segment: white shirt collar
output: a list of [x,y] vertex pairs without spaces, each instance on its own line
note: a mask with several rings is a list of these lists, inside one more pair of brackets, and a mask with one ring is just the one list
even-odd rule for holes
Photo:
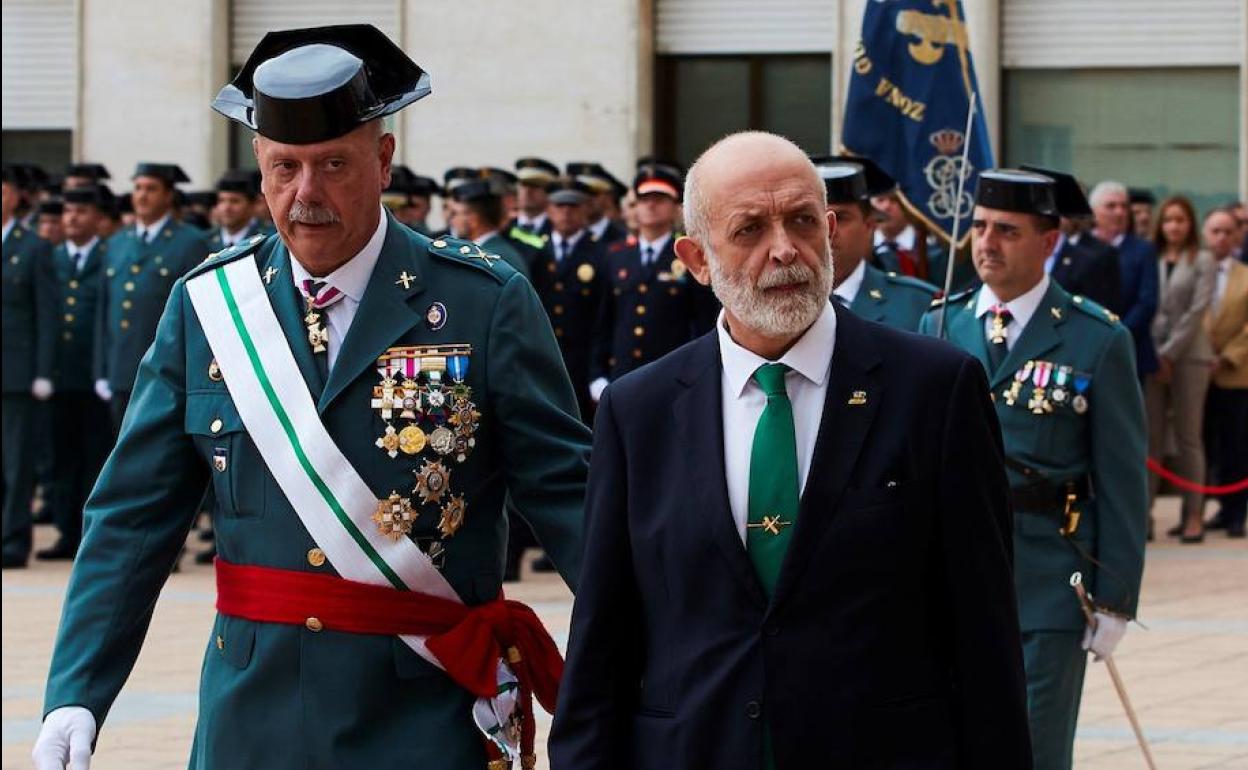
[[916,232],[915,228],[911,225],[907,224],[906,226],[896,238],[890,239],[878,228],[875,230],[874,241],[876,246],[888,243],[895,243],[898,248],[907,251],[913,251],[915,246]]
[[1116,248],[1120,248],[1127,235],[1125,232],[1120,234],[1111,241],[1111,245]]
[[601,237],[611,222],[610,218],[603,216],[597,221],[589,225],[588,228],[596,237]]
[[170,211],[156,222],[146,228],[141,222],[136,222],[136,235],[141,239],[145,239],[145,236],[150,233],[153,237],[159,233],[168,223],[172,215]]
[[[385,241],[388,225],[387,214],[382,209],[377,228],[371,238],[357,254],[327,276],[315,280],[323,281],[336,288],[355,302],[361,301]],[[314,277],[297,261],[292,253],[290,257],[292,273],[296,287],[302,291],[303,280]]]
[[866,264],[865,260],[859,262],[855,270],[832,292],[836,296],[842,297],[848,305],[853,303],[860,290],[865,277]]
[[70,256],[77,260],[82,255],[88,255],[101,239],[96,234],[92,239],[82,246],[78,246],[68,239],[64,242]]
[[255,224],[256,220],[253,218],[243,225],[239,230],[233,232],[227,231],[223,226],[220,230],[223,242],[228,245],[232,245],[237,243],[251,227]]
[[[1030,319],[1034,315],[1050,285],[1050,278],[1046,273],[1034,287],[1010,302],[1004,303],[1011,315],[1013,322],[1018,324],[1019,328],[1025,328]],[[1000,301],[987,285],[983,285],[979,291],[975,313],[975,318],[982,318],[991,308]]]
[[[831,302],[827,302],[816,320],[787,352],[778,361],[820,387],[828,376],[836,331],[836,316]],[[727,328],[725,312],[721,310],[716,325],[721,352],[722,363],[732,391],[739,398],[758,367],[772,362],[743,347],[733,340]]]
[[647,246],[651,249],[651,258],[656,259],[666,246],[672,235],[670,231],[654,241],[648,241],[642,236],[638,235],[639,248],[643,253]]
[[517,214],[517,220],[518,224],[535,229],[540,229],[544,226],[547,216],[545,212],[539,213],[537,216],[529,217],[522,212]]
[[498,230],[496,229],[487,232],[471,240],[478,245],[484,245],[484,243],[494,237],[498,234]]
[[17,217],[13,217],[3,224],[3,233],[0,240],[7,240],[10,233],[13,230],[17,223]]
[[570,236],[564,237],[556,231],[552,231],[551,235],[551,239],[555,244],[557,257],[560,253],[560,249],[565,241],[568,243],[569,249],[574,249],[586,232],[585,227]]

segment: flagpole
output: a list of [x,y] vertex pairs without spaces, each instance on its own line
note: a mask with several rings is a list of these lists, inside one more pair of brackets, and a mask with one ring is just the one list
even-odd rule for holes
[[965,171],[968,163],[975,114],[977,107],[977,92],[973,90],[970,92],[963,148],[953,215],[950,244],[943,287],[942,300],[937,337],[944,338],[946,334],[946,318],[960,233],[961,215],[961,202],[967,175]]

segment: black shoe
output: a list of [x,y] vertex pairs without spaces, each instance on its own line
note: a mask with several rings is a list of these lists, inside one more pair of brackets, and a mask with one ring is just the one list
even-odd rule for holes
[[1168,537],[1182,537],[1182,524],[1180,523],[1167,530],[1166,533]]
[[1228,525],[1223,516],[1220,510],[1215,514],[1203,525],[1206,530],[1219,530],[1228,529]]
[[0,565],[5,569],[19,569],[27,567],[28,556],[19,554],[3,553],[1,559]]
[[1245,524],[1240,524],[1226,527],[1226,535],[1228,538],[1239,539],[1245,538]]
[[218,554],[215,546],[205,551],[198,553],[194,556],[194,562],[199,565],[211,565]]
[[1203,531],[1195,535],[1190,535],[1180,534],[1180,543],[1185,544],[1196,544],[1203,543],[1205,538],[1205,534]]
[[68,543],[62,539],[56,542],[53,546],[36,552],[35,559],[42,561],[71,561],[75,558],[78,546],[75,544]]
[[555,572],[556,568],[553,562],[548,556],[544,555],[533,561],[532,568],[534,572],[545,573]]

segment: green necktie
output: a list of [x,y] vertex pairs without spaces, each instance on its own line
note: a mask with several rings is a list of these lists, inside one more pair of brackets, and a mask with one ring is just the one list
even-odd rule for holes
[[799,505],[799,484],[793,410],[785,388],[785,375],[789,368],[782,364],[765,364],[756,370],[753,377],[767,397],[767,403],[757,423],[753,439],[750,464],[746,544],[748,552],[768,596],[772,595],[791,536]]

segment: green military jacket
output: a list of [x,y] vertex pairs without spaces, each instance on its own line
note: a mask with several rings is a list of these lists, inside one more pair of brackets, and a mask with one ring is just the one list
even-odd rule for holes
[[[207,245],[210,252],[219,252],[227,247],[223,237],[221,227],[213,227],[204,232]],[[258,220],[252,219],[244,228],[238,242],[240,243],[253,237],[258,234],[266,235],[271,234],[273,230],[260,224]]]
[[[530,283],[498,258],[481,259],[475,246],[451,239],[432,241],[389,219],[383,249],[327,381],[321,382],[304,326],[304,307],[293,283],[289,251],[275,235],[220,253],[192,275],[253,253],[277,317],[330,436],[380,500],[394,491],[411,498],[419,514],[410,535],[434,560],[464,602],[473,606],[499,597],[508,535],[503,496],[527,519],[571,586],[579,570],[583,499],[590,441],[549,324]],[[219,558],[235,563],[335,575],[259,455],[217,367],[182,279],[172,290],[152,348],[142,359],[127,421],[86,507],[84,535],[69,587],[47,687],[46,709],[75,704],[89,708],[101,724],[136,659],[159,592],[184,541],[206,484],[216,501],[213,519]],[[479,770],[485,766],[483,743],[470,715],[472,696],[394,637],[359,635],[218,616],[206,647],[192,768],[441,768]],[[387,425],[373,405],[378,358],[394,345],[471,345],[466,381],[480,415],[475,446],[461,463],[447,457],[449,494],[464,495],[468,506],[460,530],[442,538],[436,504],[421,504],[412,489],[422,463],[435,458],[431,448],[392,457],[376,443]]]
[[34,378],[51,378],[55,345],[56,321],[56,300],[50,244],[17,221],[3,241],[2,296],[0,318],[1,338],[3,343],[2,388],[4,394],[29,394]]
[[[1143,567],[1147,515],[1145,415],[1135,369],[1132,338],[1112,313],[1087,299],[1070,295],[1052,281],[1037,309],[996,373],[989,372],[989,381],[1008,457],[1041,472],[1048,481],[1059,483],[1089,475],[1094,498],[1079,504],[1079,528],[1068,538],[1059,532],[1061,509],[1014,512],[1015,574],[1022,631],[1078,631],[1086,624],[1070,582],[1073,572],[1082,572],[1084,584],[1102,607],[1133,618],[1136,610]],[[951,297],[947,319],[947,340],[978,357],[988,371],[988,354],[984,320],[974,316],[977,291]],[[1037,371],[1047,369],[1046,406],[1033,411]],[[924,318],[921,331],[931,334],[936,330],[938,307]],[[1008,468],[1011,485],[1018,489],[1027,483],[1018,469]]]
[[55,337],[56,350],[53,371],[53,380],[57,392],[90,392],[93,388],[94,335],[97,322],[99,298],[103,282],[104,264],[108,258],[108,241],[100,240],[91,249],[80,271],[64,243],[57,246],[52,255],[54,270],[51,276],[56,299],[58,316]]
[[163,309],[176,280],[205,259],[209,251],[202,231],[190,225],[170,219],[149,244],[141,241],[134,227],[124,228],[109,240],[109,254],[100,295],[93,354],[93,378],[107,380],[113,392],[131,393],[140,360],[151,344]]
[[496,254],[515,270],[526,278],[531,278],[529,263],[508,240],[496,232],[480,244],[485,251]]
[[937,288],[918,279],[891,272],[887,273],[869,264],[864,264],[864,276],[858,292],[850,306],[850,310],[860,317],[902,330],[914,332],[918,330],[921,319],[930,306],[933,298],[938,292]]

